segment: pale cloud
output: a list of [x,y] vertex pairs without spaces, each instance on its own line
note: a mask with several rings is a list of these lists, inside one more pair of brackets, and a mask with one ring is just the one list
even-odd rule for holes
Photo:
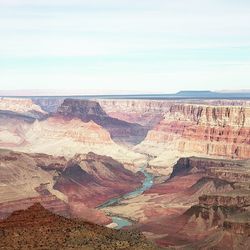
[[137,0],[95,0],[91,1],[79,0],[5,0],[0,0],[0,89],[9,86],[16,88],[30,88],[53,85],[59,88],[66,88],[68,83],[75,88],[88,88],[89,83],[97,89],[102,87],[105,82],[105,88],[123,88],[124,84],[130,89],[142,89],[153,82],[155,89],[161,89],[165,91],[175,83],[174,88],[180,89],[186,86],[196,88],[202,83],[211,86],[220,86],[224,89],[228,87],[233,88],[234,81],[238,79],[236,87],[244,88],[248,86],[249,72],[249,61],[245,58],[250,55],[250,2],[245,0],[234,1],[230,0]]

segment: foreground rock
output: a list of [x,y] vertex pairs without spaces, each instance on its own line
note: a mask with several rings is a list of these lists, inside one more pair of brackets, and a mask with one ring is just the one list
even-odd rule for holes
[[153,244],[146,240],[146,238],[140,233],[126,231],[114,230],[93,224],[80,221],[67,219],[58,215],[56,215],[43,208],[39,203],[37,203],[25,210],[16,211],[6,219],[0,222],[0,248],[8,250],[9,249],[90,249],[105,249],[114,250],[118,249],[145,250],[157,249]]

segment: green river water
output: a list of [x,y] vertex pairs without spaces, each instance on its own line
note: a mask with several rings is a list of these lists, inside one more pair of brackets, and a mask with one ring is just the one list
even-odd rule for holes
[[[140,168],[140,172],[144,174],[145,178],[141,186],[135,190],[123,195],[119,197],[113,198],[107,201],[98,207],[98,209],[100,209],[108,207],[113,206],[121,202],[121,201],[136,197],[140,195],[144,192],[152,187],[154,178],[152,174],[148,173],[145,169],[145,167]],[[126,226],[132,225],[132,222],[129,220],[125,218],[117,216],[113,216],[112,218],[113,222],[117,224],[116,229],[120,229]]]

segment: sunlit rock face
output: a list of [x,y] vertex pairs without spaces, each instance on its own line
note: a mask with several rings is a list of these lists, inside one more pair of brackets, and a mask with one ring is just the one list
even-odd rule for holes
[[[121,131],[121,137],[129,138],[126,133],[131,133],[130,124],[125,122],[125,129],[121,120],[122,127],[120,131],[120,124],[119,120],[115,119],[115,124],[105,113],[96,102],[82,101],[79,108],[78,101],[72,103],[72,101],[68,102],[61,107],[58,112],[49,114],[43,110],[29,99],[1,99],[0,104],[0,147],[12,149],[24,152],[46,153],[56,155],[63,155],[67,157],[71,157],[77,153],[87,153],[91,151],[100,154],[111,156],[119,160],[132,168],[144,159],[143,155],[136,153],[124,146],[115,144],[108,130],[92,120],[102,121],[109,126],[113,126],[118,135]],[[53,101],[51,105],[55,105]]]
[[40,202],[47,208],[59,214],[66,216],[82,218],[102,224],[110,223],[110,220],[101,212],[94,208],[104,202],[108,199],[124,194],[135,189],[140,186],[143,179],[142,175],[134,173],[124,168],[122,164],[110,157],[97,155],[92,152],[86,155],[78,154],[69,160],[64,157],[59,157],[43,154],[30,154],[5,150],[0,150],[0,169],[1,173],[0,180],[0,194],[1,198],[0,207],[0,218],[4,218],[13,211],[19,208],[26,208],[36,202]]
[[246,249],[249,244],[250,206],[250,192],[249,188],[250,178],[250,164],[249,160],[228,160],[196,157],[180,158],[174,167],[170,178],[155,185],[140,196],[127,201],[126,200],[115,206],[104,209],[104,211],[118,214],[139,222],[134,227],[142,232],[160,245],[171,248],[184,249]]
[[1,116],[5,115],[14,116],[20,117],[27,120],[28,121],[33,121],[36,119],[43,119],[47,117],[47,112],[43,110],[40,106],[35,104],[31,99],[4,98],[0,98],[0,114]]
[[150,129],[152,128],[163,119],[163,115],[169,108],[170,103],[168,102],[149,100],[98,100],[98,101],[107,114],[111,116],[128,122],[141,124],[141,125]]
[[98,154],[111,156],[126,164],[133,164],[133,162],[142,159],[143,156],[115,143],[111,138],[107,130],[106,130],[92,121],[84,122],[77,118],[68,119],[61,116],[55,116],[43,121],[37,121],[32,124],[25,134],[26,144],[21,147],[20,150],[30,152],[41,152],[56,155],[63,155],[69,157],[71,157],[78,153],[84,153],[86,154],[91,151]]
[[36,104],[40,106],[42,109],[49,113],[55,113],[59,107],[60,107],[63,102],[65,98],[61,97],[32,97],[32,101]]
[[99,156],[93,153],[90,153],[86,155],[77,155],[69,161],[66,167],[62,171],[60,176],[56,181],[54,188],[67,195],[70,205],[78,205],[80,208],[82,203],[90,207],[95,207],[99,205],[110,198],[115,197],[135,189],[140,185],[143,179],[143,176],[139,174],[135,174],[124,168],[122,164],[109,157],[103,156]]
[[57,113],[62,116],[70,119],[73,118],[80,118],[83,122],[87,122],[92,121],[99,125],[105,129],[110,133],[111,138],[115,141],[119,143],[137,144],[140,142],[146,137],[147,129],[140,125],[135,123],[131,123],[111,117],[103,110],[98,102],[89,100],[66,99],[58,109]]
[[218,157],[242,159],[250,158],[250,107],[245,108],[237,106],[233,107],[197,105],[177,104],[170,107],[169,111],[165,114],[165,118],[149,132],[145,140],[136,148],[160,157],[152,161],[152,165],[164,166],[164,162],[166,167],[170,161],[174,162],[179,156],[193,156],[191,155]]

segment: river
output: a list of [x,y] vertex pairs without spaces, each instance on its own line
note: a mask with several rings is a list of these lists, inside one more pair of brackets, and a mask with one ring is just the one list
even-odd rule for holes
[[[153,179],[154,179],[153,175],[149,173],[145,170],[145,166],[143,167],[141,167],[139,171],[144,174],[145,178],[141,186],[133,191],[130,192],[123,195],[119,197],[113,198],[107,201],[98,207],[98,209],[100,209],[112,206],[120,203],[121,201],[130,199],[136,197],[140,195],[144,192],[152,187],[153,183]],[[120,229],[126,226],[132,225],[132,222],[129,220],[125,218],[117,216],[113,216],[112,219],[113,223],[117,224],[116,229]]]

